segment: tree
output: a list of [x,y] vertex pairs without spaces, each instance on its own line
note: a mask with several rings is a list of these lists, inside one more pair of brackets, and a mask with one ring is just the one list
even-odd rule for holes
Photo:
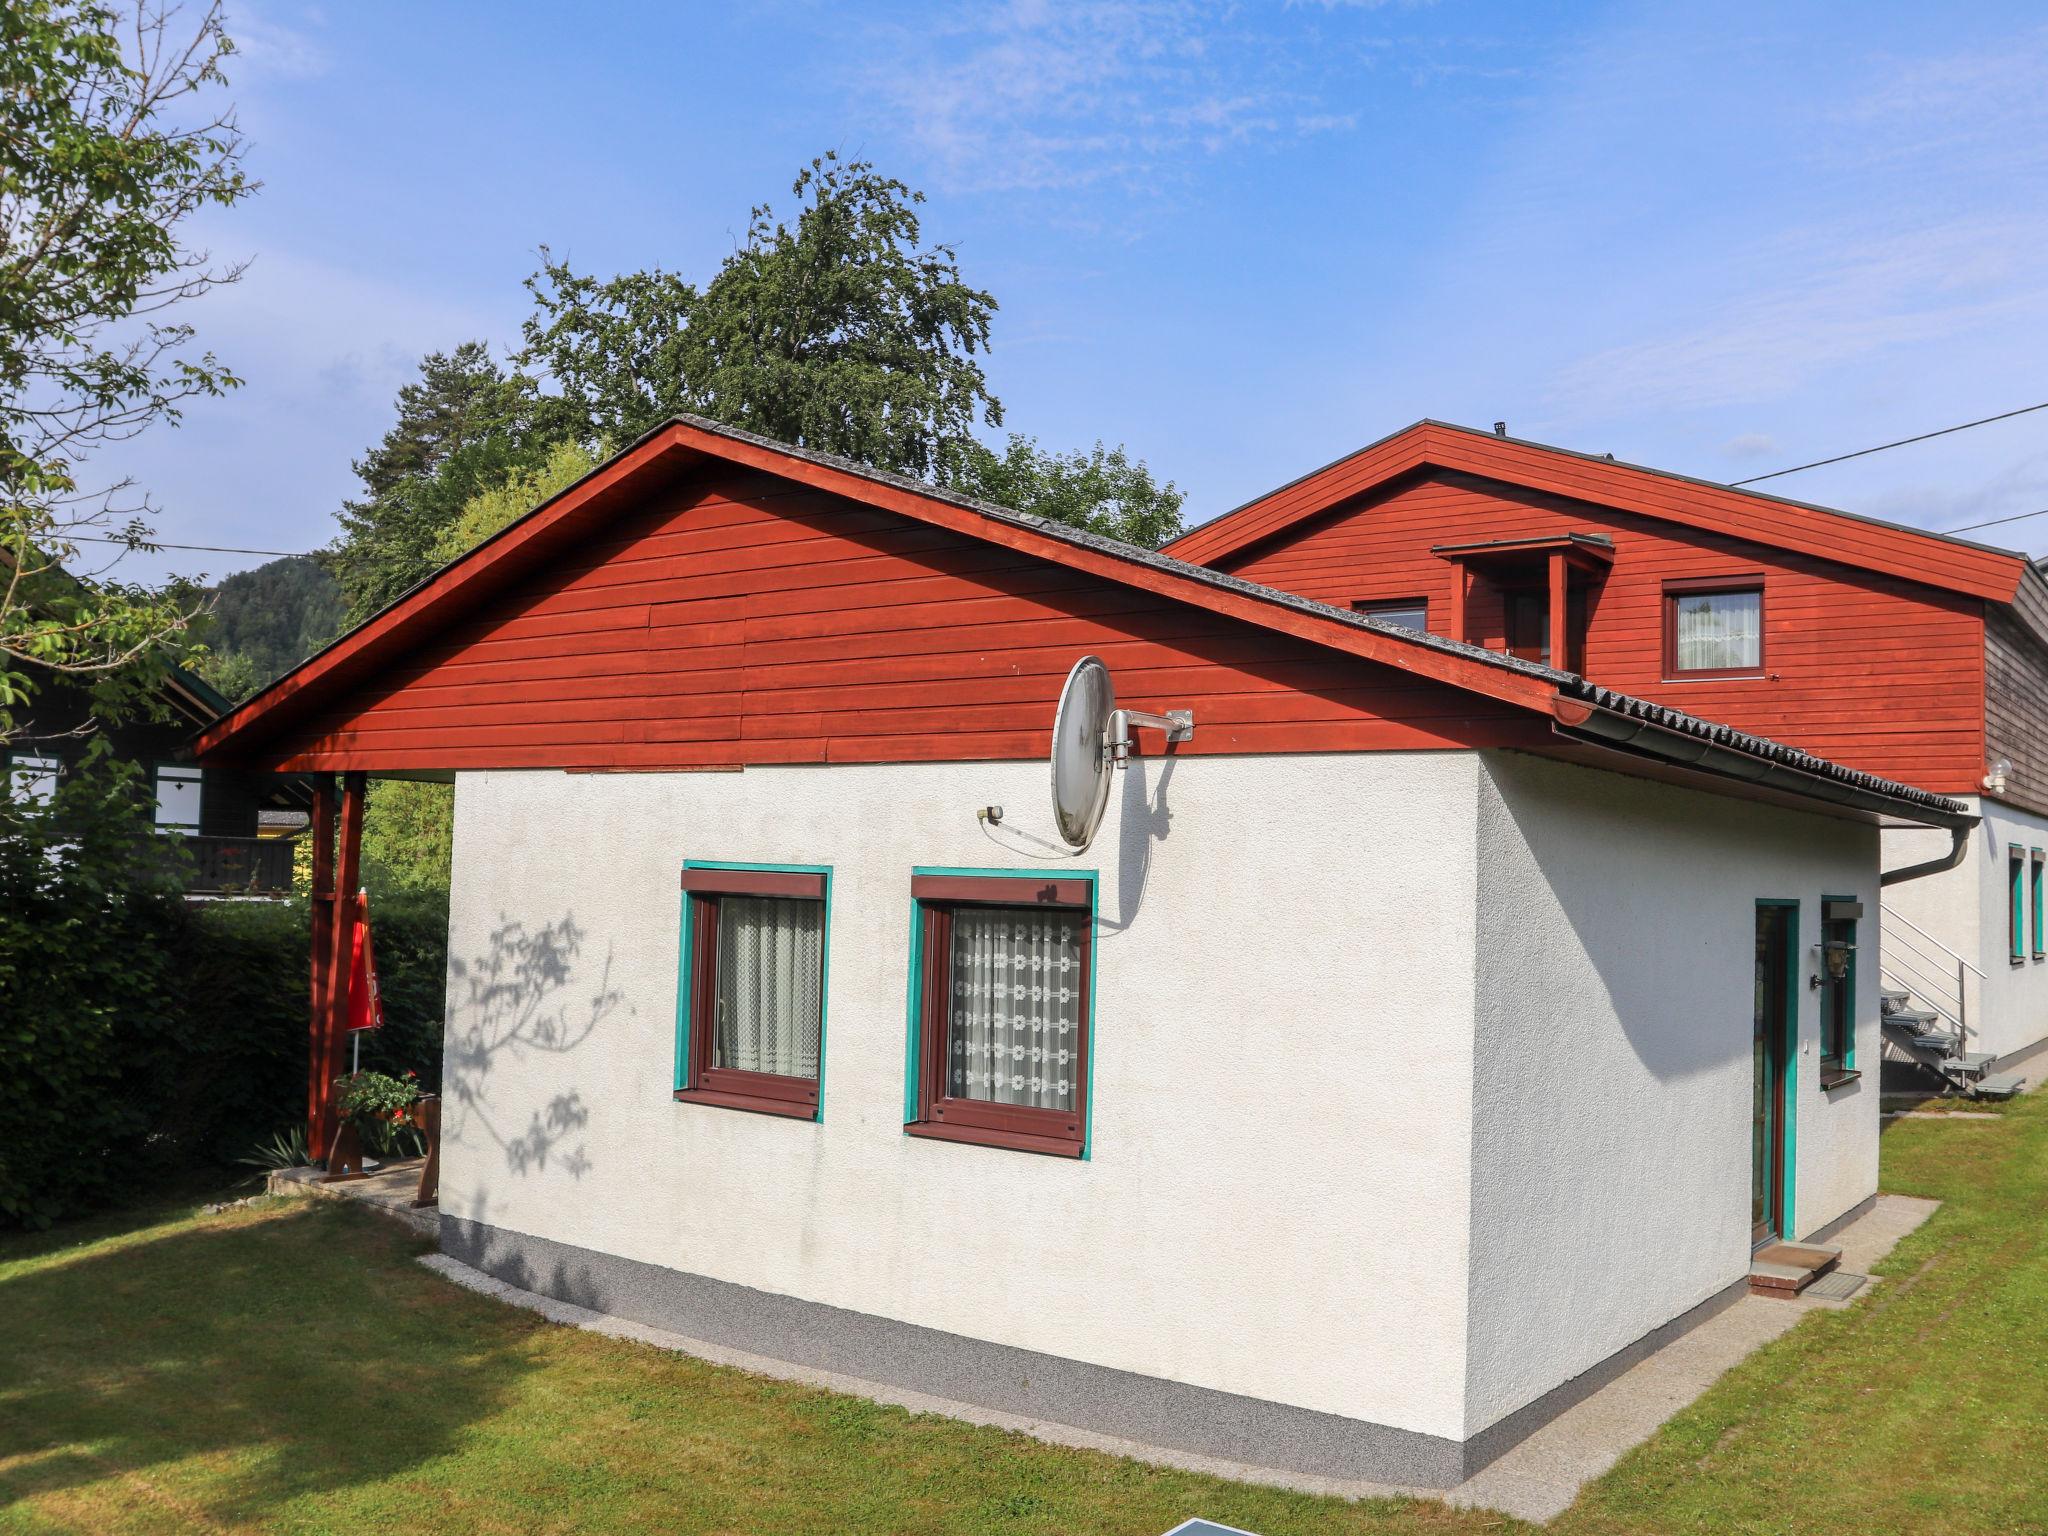
[[472,341],[422,359],[418,379],[400,387],[396,402],[396,420],[380,443],[353,466],[367,493],[341,510],[342,538],[322,557],[343,588],[350,625],[377,612],[438,568],[435,549],[442,534],[474,496],[543,459],[551,440],[539,421],[545,411],[528,377],[501,368],[482,341]]
[[208,352],[193,354],[193,328],[166,319],[168,312],[241,274],[184,244],[184,225],[201,209],[233,206],[255,189],[240,167],[243,143],[230,109],[212,114],[197,102],[225,83],[221,65],[234,49],[214,4],[188,33],[171,30],[176,9],[148,0],[120,11],[94,0],[0,0],[0,420],[0,741],[17,731],[19,710],[42,683],[62,674],[91,688],[98,709],[109,713],[145,697],[162,664],[158,645],[183,629],[191,613],[175,592],[111,578],[103,568],[78,575],[83,545],[109,545],[116,554],[148,547],[147,503],[125,482],[93,488],[80,477],[94,450],[180,416],[182,402],[223,393],[240,382]]
[[594,453],[576,441],[556,443],[538,464],[511,477],[502,484],[476,493],[438,537],[433,553],[437,566],[450,563],[589,474],[600,462]]
[[786,442],[838,454],[887,470],[931,478],[972,446],[976,424],[1001,425],[1002,406],[988,391],[977,353],[986,352],[995,300],[962,280],[952,246],[920,248],[922,195],[859,160],[844,163],[828,152],[798,174],[792,188],[801,205],[794,225],[779,221],[765,204],[753,209],[746,238],[702,292],[662,268],[598,282],[543,253],[543,267],[527,281],[538,310],[525,324],[522,363],[541,367],[560,392],[570,432],[609,451],[623,446],[681,409]]
[[335,579],[312,557],[288,556],[230,575],[210,590],[208,611],[194,624],[194,633],[208,651],[197,663],[200,674],[228,697],[239,700],[288,670],[336,637],[342,625],[343,599]]
[[1157,484],[1145,462],[1130,460],[1123,445],[1107,450],[1099,440],[1090,452],[1061,454],[1040,450],[1035,439],[1013,433],[1001,455],[978,444],[961,457],[948,477],[948,487],[964,495],[1039,516],[1153,550],[1184,531],[1179,509],[1185,497],[1172,482]]

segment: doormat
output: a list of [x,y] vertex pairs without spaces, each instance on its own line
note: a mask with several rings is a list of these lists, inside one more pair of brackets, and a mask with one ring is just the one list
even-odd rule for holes
[[1801,1297],[1828,1300],[1846,1300],[1856,1294],[1867,1282],[1866,1276],[1838,1270],[1811,1283],[1800,1293]]

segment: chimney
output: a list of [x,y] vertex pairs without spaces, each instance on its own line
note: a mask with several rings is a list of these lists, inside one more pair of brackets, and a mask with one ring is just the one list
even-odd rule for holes
[[1495,421],[1493,429],[1496,436],[1505,437],[1507,434],[1507,425],[1505,421]]

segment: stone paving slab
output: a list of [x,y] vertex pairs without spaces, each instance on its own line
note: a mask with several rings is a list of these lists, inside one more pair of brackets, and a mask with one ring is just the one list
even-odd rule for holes
[[313,1166],[271,1171],[265,1183],[268,1194],[342,1200],[359,1203],[402,1222],[427,1236],[439,1237],[438,1208],[414,1206],[424,1158],[394,1159],[363,1178],[331,1184],[322,1183],[323,1171]]
[[[421,1256],[419,1263],[452,1282],[562,1324],[690,1355],[709,1362],[970,1422],[1029,1434],[1042,1440],[1240,1481],[1350,1499],[1398,1497],[1440,1498],[1457,1507],[1495,1510],[1543,1525],[1571,1506],[1586,1483],[1602,1475],[1749,1354],[1795,1327],[1809,1311],[1852,1306],[1881,1282],[1874,1280],[1851,1301],[1745,1296],[1702,1324],[1673,1340],[1538,1430],[1463,1484],[1446,1491],[1302,1475],[1173,1450],[767,1358],[600,1313],[506,1284],[442,1253]],[[1880,1195],[1871,1209],[1833,1236],[1844,1268],[1863,1274],[1938,1209],[1939,1201]],[[363,1201],[407,1220],[434,1213],[396,1209],[362,1182],[312,1187],[315,1192]]]

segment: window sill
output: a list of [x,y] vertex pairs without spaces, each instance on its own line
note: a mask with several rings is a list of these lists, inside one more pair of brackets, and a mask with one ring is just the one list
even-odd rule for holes
[[1067,1158],[1079,1158],[1082,1151],[1081,1143],[1067,1139],[967,1125],[949,1124],[930,1121],[905,1123],[906,1136],[1038,1153]]
[[1820,1074],[1820,1086],[1824,1092],[1858,1080],[1862,1075],[1861,1070],[1832,1068],[1824,1066]]
[[673,1097],[676,1102],[700,1104],[814,1122],[818,1117],[818,1107],[811,1103],[702,1089],[675,1090]]
[[1671,684],[1770,680],[1772,674],[1764,670],[1746,671],[1726,672],[1708,671],[1677,673],[1664,676],[1659,681],[1667,685]]

